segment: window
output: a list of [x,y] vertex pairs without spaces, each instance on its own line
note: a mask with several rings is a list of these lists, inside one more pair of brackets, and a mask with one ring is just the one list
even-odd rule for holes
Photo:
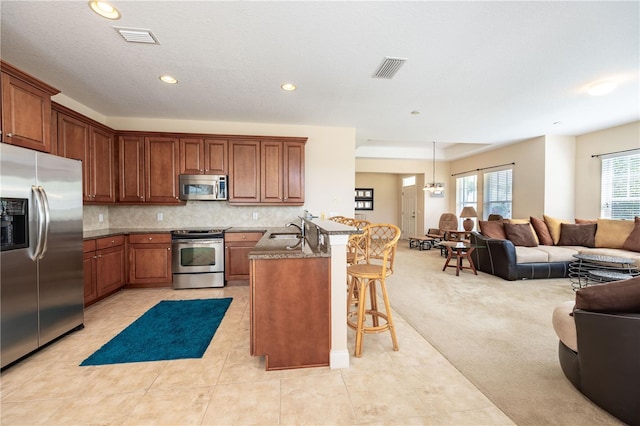
[[457,178],[456,181],[456,215],[459,215],[464,207],[470,206],[477,210],[477,175],[470,175]]
[[506,218],[512,218],[512,168],[491,172],[484,173],[484,188],[483,217],[486,220],[490,214],[498,214]]
[[633,220],[634,216],[640,216],[640,152],[632,154],[605,156],[602,157],[601,192],[601,217],[613,219],[629,219]]

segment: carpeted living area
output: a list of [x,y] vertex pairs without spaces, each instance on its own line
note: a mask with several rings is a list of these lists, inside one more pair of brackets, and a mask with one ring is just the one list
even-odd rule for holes
[[400,240],[393,275],[386,280],[392,307],[494,403],[518,425],[617,425],[624,424],[592,403],[573,387],[563,374],[558,361],[558,340],[551,324],[552,310],[559,304],[575,297],[568,279],[509,281],[481,272],[477,276],[466,270],[456,277],[453,270],[442,271],[444,260],[439,250],[422,251],[409,249],[407,241]]

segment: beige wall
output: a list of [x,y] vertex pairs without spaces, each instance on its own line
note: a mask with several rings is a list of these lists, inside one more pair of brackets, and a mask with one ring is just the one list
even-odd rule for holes
[[601,162],[599,158],[592,158],[593,155],[640,148],[640,121],[631,123],[579,136],[576,139],[576,185],[575,216],[579,218],[596,218],[600,216],[600,192]]
[[544,181],[543,194],[544,200],[542,212],[534,212],[536,217],[542,217],[541,213],[554,217],[563,218],[573,218],[575,205],[575,146],[576,138],[572,136],[545,136],[545,148],[543,169],[544,173]]
[[[402,191],[401,178],[412,175],[416,176],[417,197],[416,230],[419,235],[423,235],[426,229],[438,226],[438,222],[441,214],[449,211],[449,198],[453,188],[449,185],[448,177],[450,173],[449,162],[443,162],[437,161],[435,167],[435,182],[445,182],[445,197],[433,197],[421,190],[426,182],[431,182],[433,178],[433,160],[378,159],[358,158],[355,163],[356,173],[382,173],[401,174],[398,192]],[[396,209],[398,224],[401,218],[401,198]],[[455,185],[453,191],[453,196],[455,201]]]
[[[450,168],[451,174],[455,174],[504,164],[513,163],[513,184],[514,188],[513,199],[513,209],[512,214],[514,218],[524,218],[532,215],[541,216],[544,210],[545,161],[545,137],[539,137],[516,144],[509,145],[480,154],[451,162]],[[455,212],[455,183],[458,176],[451,176],[447,185],[454,190],[450,191],[449,206],[452,212],[457,214],[461,212]],[[478,214],[482,218],[483,189],[482,172],[478,174]],[[489,169],[489,171],[498,169]]]
[[366,215],[366,219],[374,223],[389,223],[394,224],[400,227],[401,220],[400,216],[399,207],[401,204],[401,178],[398,174],[384,173],[356,173],[356,187],[370,188],[374,188],[374,210],[370,211],[355,211],[358,213]]

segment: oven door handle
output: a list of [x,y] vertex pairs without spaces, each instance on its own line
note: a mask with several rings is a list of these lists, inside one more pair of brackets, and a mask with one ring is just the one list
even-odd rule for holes
[[225,241],[222,239],[180,239],[176,240],[172,240],[172,245],[185,244],[212,245],[210,244],[216,243],[221,244]]

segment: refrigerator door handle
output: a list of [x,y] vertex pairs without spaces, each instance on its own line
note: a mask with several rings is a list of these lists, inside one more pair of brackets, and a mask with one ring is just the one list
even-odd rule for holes
[[49,214],[48,201],[46,197],[46,194],[41,186],[34,186],[31,187],[35,197],[37,212],[37,237],[36,246],[34,250],[33,257],[35,259],[42,259],[46,251],[48,233],[49,223]]

